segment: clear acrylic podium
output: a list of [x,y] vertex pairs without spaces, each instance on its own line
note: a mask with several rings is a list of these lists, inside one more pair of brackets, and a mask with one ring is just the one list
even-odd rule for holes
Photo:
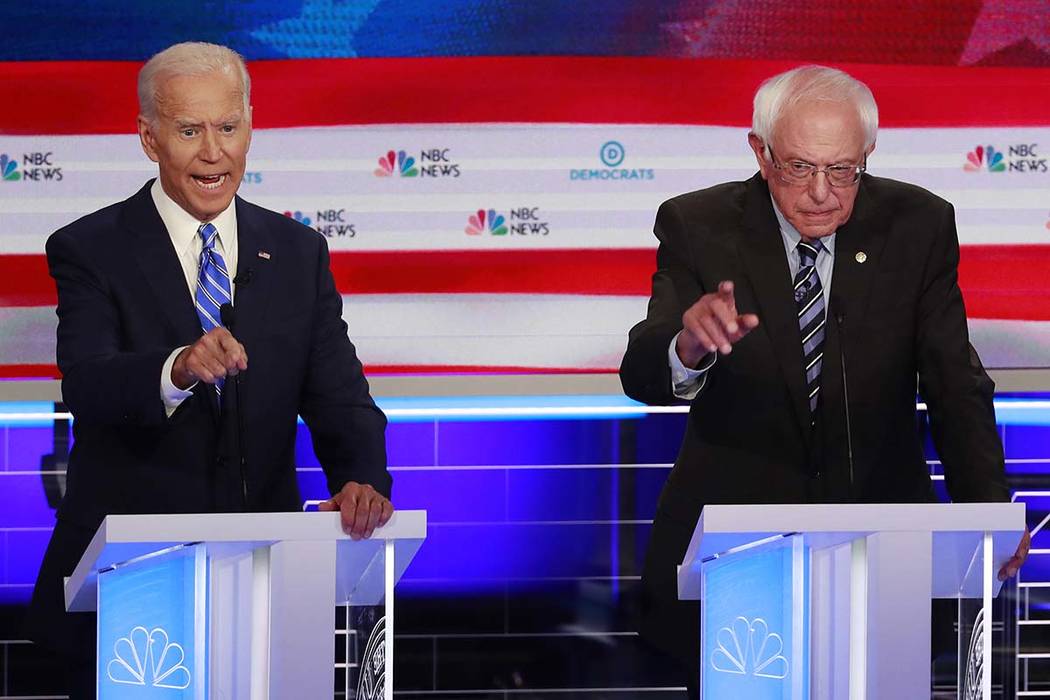
[[336,605],[363,610],[369,627],[358,644],[365,653],[351,651],[349,624],[345,642],[345,666],[356,666],[357,678],[352,689],[347,671],[347,696],[365,700],[393,699],[393,588],[426,537],[426,511],[396,511],[390,521],[368,540],[354,541],[342,531],[338,513],[277,513],[107,516],[65,586],[67,610],[98,612],[98,698],[140,698],[256,700],[333,698],[336,661]]
[[1025,509],[1022,503],[984,504],[733,505],[708,505],[702,512],[678,574],[679,598],[701,600],[701,698],[850,700],[915,699],[930,697],[931,598],[980,598],[984,604],[967,651],[967,688],[960,687],[960,697],[991,700],[992,632],[992,599],[998,592],[997,569],[1014,554],[1025,527]]

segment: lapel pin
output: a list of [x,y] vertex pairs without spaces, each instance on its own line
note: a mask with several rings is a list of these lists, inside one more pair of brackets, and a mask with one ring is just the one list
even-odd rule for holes
[[855,258],[856,262],[862,264],[867,261],[867,256],[864,251],[860,251],[856,253]]
[[263,250],[259,250],[257,254],[258,257],[265,260],[270,260],[272,255],[268,252]]

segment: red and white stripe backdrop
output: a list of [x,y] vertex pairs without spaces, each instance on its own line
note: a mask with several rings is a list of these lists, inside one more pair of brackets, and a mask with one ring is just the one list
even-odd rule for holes
[[[773,62],[659,59],[466,58],[267,61],[252,63],[255,133],[242,195],[263,206],[299,217],[329,235],[334,270],[353,338],[371,371],[614,371],[630,326],[643,316],[654,259],[653,217],[658,204],[671,195],[751,175],[755,165],[745,142],[752,93],[762,79],[791,65]],[[919,184],[955,203],[963,251],[960,272],[975,344],[990,367],[1050,367],[1050,69],[845,65],[846,69],[871,85],[880,104],[882,127],[869,171]],[[2,63],[8,108],[0,115],[0,149],[22,177],[0,181],[0,376],[53,376],[55,293],[42,252],[49,232],[85,213],[128,196],[155,172],[133,135],[135,63],[116,62]],[[400,172],[398,152],[416,160]]]

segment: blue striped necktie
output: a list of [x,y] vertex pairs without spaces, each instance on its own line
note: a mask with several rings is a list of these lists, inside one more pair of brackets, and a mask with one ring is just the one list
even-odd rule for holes
[[816,260],[819,252],[825,248],[818,238],[810,242],[801,239],[797,246],[800,262],[800,268],[794,279],[794,296],[798,310],[798,321],[802,339],[803,361],[811,420],[811,424],[815,422],[817,405],[819,400],[821,374],[826,317],[824,297],[820,280],[816,267]]
[[[204,243],[200,254],[198,278],[195,293],[195,307],[201,322],[202,329],[206,333],[222,325],[220,308],[223,304],[232,302],[230,277],[225,262],[220,253],[214,248],[219,233],[213,224],[207,223],[198,228],[198,234]],[[215,385],[217,393],[221,395],[224,382],[221,378]]]

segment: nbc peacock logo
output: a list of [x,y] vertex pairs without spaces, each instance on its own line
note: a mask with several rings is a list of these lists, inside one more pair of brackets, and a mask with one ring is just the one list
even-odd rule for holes
[[170,640],[167,632],[159,627],[149,630],[141,626],[135,626],[128,635],[117,640],[114,646],[112,658],[106,667],[108,680],[116,684],[179,690],[184,690],[191,685],[191,675],[186,663],[186,654],[182,646]]
[[383,156],[378,159],[379,166],[374,172],[375,176],[380,177],[416,177],[419,173],[415,158],[409,155],[403,150],[394,151],[390,150]]
[[18,169],[18,164],[17,160],[12,159],[5,153],[0,154],[0,177],[4,181],[18,181],[22,179],[22,174]]
[[468,223],[465,229],[466,234],[472,236],[479,236],[487,232],[495,236],[502,236],[507,235],[508,231],[505,217],[492,209],[485,210],[479,209],[468,217]]
[[1005,161],[1003,152],[997,150],[991,145],[984,146],[978,145],[972,151],[968,152],[966,158],[967,162],[964,165],[964,170],[968,172],[974,172],[985,170],[992,172],[1001,172],[1005,171],[1007,166]]
[[307,226],[312,226],[312,219],[308,216],[304,215],[302,211],[285,211],[284,216],[291,218]]
[[770,631],[768,624],[761,618],[750,619],[738,615],[731,624],[721,628],[716,635],[715,647],[710,658],[710,665],[713,671],[729,674],[748,675],[779,680],[787,678],[789,671],[789,663],[784,653],[784,643],[781,635]]

